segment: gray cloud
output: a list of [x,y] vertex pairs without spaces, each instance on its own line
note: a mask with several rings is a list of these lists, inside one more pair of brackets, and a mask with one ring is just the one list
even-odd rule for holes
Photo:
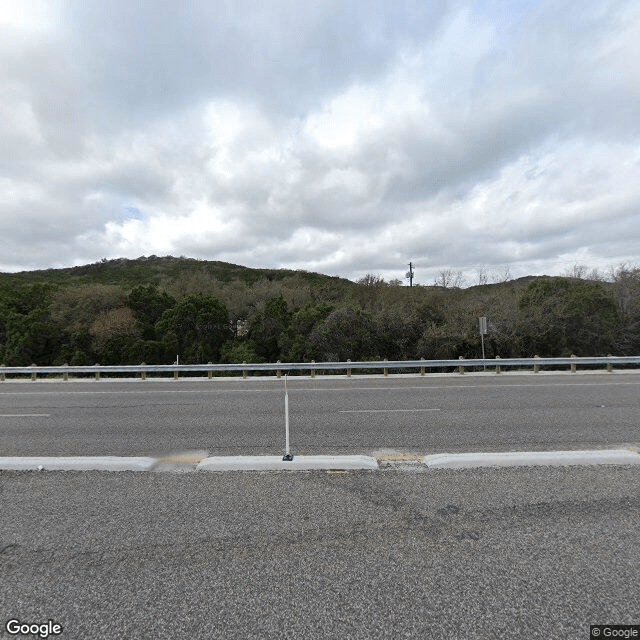
[[106,257],[174,253],[258,266],[305,268],[354,278],[368,272],[401,278],[410,259],[418,264],[418,281],[430,282],[440,269],[451,267],[471,274],[480,265],[510,265],[512,275],[555,271],[572,260],[602,265],[637,259],[632,239],[638,237],[640,145],[640,92],[635,74],[640,64],[640,11],[633,1],[520,3],[514,2],[320,2],[307,6],[288,0],[260,4],[189,1],[184,3],[62,0],[37,4],[37,14],[20,13],[20,3],[0,14],[0,225],[5,242],[0,270],[76,264]]

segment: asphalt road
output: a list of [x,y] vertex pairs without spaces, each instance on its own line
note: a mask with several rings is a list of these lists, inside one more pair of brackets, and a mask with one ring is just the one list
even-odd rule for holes
[[[12,472],[0,471],[0,638],[33,637],[8,635],[7,621],[60,624],[62,640],[120,639],[351,638],[589,639],[589,624],[640,624],[640,467],[489,468],[470,470],[432,470],[408,463],[368,472],[332,473]],[[423,452],[522,449],[595,448],[638,443],[639,375],[529,375],[291,380],[289,388],[293,451],[300,453],[370,453],[386,449]],[[274,453],[283,448],[283,383],[270,380],[102,382],[8,382],[0,384],[0,455],[140,455],[197,449],[217,453]]]
[[[327,376],[288,379],[292,452],[299,454],[367,454],[386,449],[427,453],[469,451],[583,449],[635,445],[640,442],[640,374],[616,374],[445,376],[332,379]],[[191,450],[208,451],[210,455],[277,454],[284,450],[284,381],[257,378],[245,380],[191,380],[16,382],[0,382],[0,455],[158,455]]]
[[237,639],[259,638],[344,639],[589,639],[589,624],[640,624],[640,467],[588,467],[354,472],[340,475],[323,472],[197,473],[0,472],[0,638],[16,638],[3,631],[7,621],[58,623],[63,629],[62,640]]

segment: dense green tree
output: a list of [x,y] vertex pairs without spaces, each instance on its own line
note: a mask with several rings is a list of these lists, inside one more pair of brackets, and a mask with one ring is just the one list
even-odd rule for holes
[[630,354],[634,355],[640,353],[640,268],[622,265],[612,272],[612,282],[610,286],[620,318],[620,325],[615,335],[615,349],[618,354]]
[[140,362],[133,362],[131,358],[131,352],[136,341],[135,336],[124,334],[115,334],[108,338],[97,356],[100,364],[105,365],[128,364],[137,364]]
[[258,356],[270,362],[274,362],[281,358],[281,336],[288,326],[290,316],[287,303],[282,295],[266,300],[264,310],[256,313],[250,322],[249,337]]
[[64,331],[59,352],[53,364],[58,365],[66,364],[79,366],[88,365],[95,363],[92,347],[93,338],[88,329],[85,327],[74,331]]
[[0,360],[9,366],[48,365],[52,364],[60,348],[63,338],[61,331],[51,318],[49,311],[50,297],[54,287],[40,284],[34,284],[5,289],[0,300],[0,315],[2,319],[0,326]]
[[65,331],[74,331],[82,329],[88,329],[99,315],[111,309],[119,308],[125,306],[125,297],[120,287],[116,285],[107,285],[99,283],[83,283],[77,286],[60,288],[52,292],[49,307],[52,319]]
[[44,365],[52,364],[59,350],[62,341],[60,332],[45,312],[36,310],[24,315],[13,313],[8,315],[5,328],[6,336],[2,356],[3,361],[10,366],[27,366],[31,364]]
[[[134,261],[117,260],[66,270],[0,275],[0,363],[15,364],[170,363],[178,353],[182,362],[230,361],[300,361],[434,358],[478,357],[482,354],[477,317],[488,316],[489,332],[485,339],[486,357],[624,354],[640,354],[640,268],[621,265],[605,278],[585,268],[573,269],[565,278],[503,278],[493,285],[481,274],[480,285],[463,289],[450,282],[450,270],[437,286],[406,286],[370,274],[357,283],[301,272],[244,269],[235,265],[183,259],[150,257]],[[242,320],[241,330],[234,338],[228,320]]]
[[129,307],[121,307],[119,308],[106,310],[98,315],[91,325],[89,330],[92,337],[92,348],[96,354],[100,354],[104,349],[106,344],[114,339],[118,339],[126,336],[135,339],[139,337],[139,332],[137,324]]
[[316,351],[316,343],[309,338],[313,330],[326,319],[333,310],[335,305],[323,302],[317,303],[310,302],[295,310],[291,317],[288,328],[280,336],[282,351],[282,359],[291,362],[307,362],[318,359]]
[[337,308],[328,315],[325,320],[314,329],[309,338],[318,360],[327,361],[365,360],[380,357],[377,347],[375,324],[370,311],[357,307],[349,306]]
[[164,342],[157,340],[148,340],[143,338],[136,340],[127,347],[127,354],[129,361],[133,364],[141,363],[150,364],[169,364],[175,360],[175,353],[169,350]]
[[176,303],[175,299],[162,290],[162,293],[154,283],[147,285],[140,285],[131,290],[126,299],[127,306],[132,310],[134,318],[138,322],[140,331],[142,336],[145,340],[155,340],[156,336],[155,331],[155,325],[161,318],[164,312],[173,307]]
[[412,359],[416,357],[416,344],[422,333],[425,322],[425,318],[416,313],[407,313],[407,310],[400,307],[384,308],[373,314],[377,347],[377,353],[390,360],[397,360]]
[[197,293],[188,296],[176,303],[172,308],[165,311],[156,325],[156,329],[167,349],[180,356],[181,363],[205,363],[209,361],[216,362],[219,358],[220,348],[232,335],[229,322],[229,315],[226,306],[219,299],[209,294]]
[[265,362],[264,358],[260,357],[256,352],[252,342],[249,340],[229,340],[221,347],[220,354],[220,360],[224,363],[234,364],[246,362],[249,363],[256,363]]
[[619,323],[620,318],[613,299],[600,282],[590,282],[568,278],[555,278],[543,277],[531,282],[524,291],[519,302],[521,314],[519,331],[521,340],[523,355],[562,356],[605,355],[614,349],[614,333]]

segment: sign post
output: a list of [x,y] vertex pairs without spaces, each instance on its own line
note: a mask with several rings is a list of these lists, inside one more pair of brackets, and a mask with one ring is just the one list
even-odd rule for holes
[[[482,353],[482,359],[485,359],[484,336],[487,332],[487,318],[483,316],[484,317],[479,317],[479,328],[481,337]],[[483,369],[486,370],[486,365],[483,365]]]

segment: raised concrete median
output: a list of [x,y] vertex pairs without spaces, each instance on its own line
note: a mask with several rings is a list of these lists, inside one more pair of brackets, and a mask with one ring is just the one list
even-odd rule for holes
[[197,465],[196,470],[213,471],[256,471],[279,470],[293,471],[316,470],[378,470],[378,464],[374,458],[363,455],[345,455],[341,456],[321,455],[301,455],[287,461],[283,460],[282,456],[230,456],[210,457],[203,460]]
[[464,453],[452,454],[444,453],[425,456],[423,462],[430,468],[438,469],[445,468],[457,469],[496,466],[567,466],[571,465],[640,464],[640,456],[637,451],[630,449],[612,449],[607,450],[561,451]]
[[92,456],[54,457],[41,457],[0,457],[0,470],[65,471],[150,471],[157,462],[155,458],[145,457]]
[[407,465],[417,468],[437,469],[458,469],[484,467],[529,466],[612,465],[640,465],[640,454],[636,448],[622,449],[570,451],[502,452],[445,453],[426,455],[415,453],[380,454],[375,457],[364,455],[299,455],[285,461],[280,455],[230,456],[204,457],[205,452],[161,457],[79,456],[57,457],[36,456],[26,457],[0,457],[0,470],[11,471],[229,471],[300,471],[323,470],[329,471],[374,470],[389,468],[406,469]]

